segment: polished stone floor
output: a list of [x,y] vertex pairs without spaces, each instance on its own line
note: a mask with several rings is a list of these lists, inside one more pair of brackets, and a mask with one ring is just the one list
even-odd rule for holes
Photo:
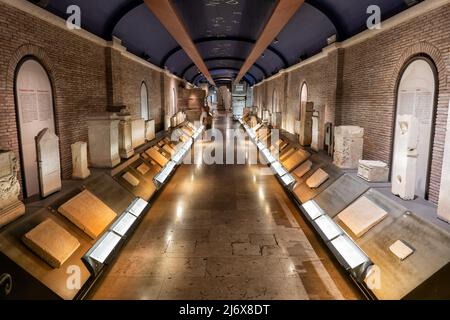
[[[108,272],[93,292],[91,299],[264,299],[356,299],[360,297],[356,290],[338,268],[299,213],[274,176],[262,174],[260,165],[194,165],[182,165],[156,199],[151,209]],[[221,114],[215,121],[215,128],[221,129],[239,127],[228,117]],[[211,145],[216,142],[198,141],[204,145]]]

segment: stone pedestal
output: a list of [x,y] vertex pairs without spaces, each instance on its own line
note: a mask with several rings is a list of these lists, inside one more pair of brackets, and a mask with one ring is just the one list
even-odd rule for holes
[[411,115],[399,115],[396,124],[396,133],[394,151],[394,155],[392,175],[392,193],[399,196],[405,200],[410,200],[414,199],[415,195],[417,164],[418,151],[417,150],[420,132],[419,131],[420,125],[418,119]]
[[[447,121],[447,129],[445,141],[444,154],[441,182],[439,202],[438,209],[438,216],[445,221],[450,222],[450,114]],[[450,104],[449,109],[450,111]]]
[[315,111],[313,114],[312,121],[312,136],[311,147],[314,151],[318,151],[320,150],[319,145],[319,129],[320,131],[319,124],[319,112]]
[[134,150],[132,146],[132,126],[131,115],[127,113],[118,114],[118,119],[120,120],[119,125],[119,154],[121,158],[126,159],[131,158],[134,154]]
[[334,154],[334,164],[339,167],[345,169],[357,169],[359,165],[359,161],[362,160],[363,154],[364,133],[364,129],[360,127],[356,126],[341,126],[335,128],[335,133],[334,135],[335,139]]
[[137,119],[133,119],[131,123],[131,130],[132,144],[132,148],[134,149],[144,144],[145,142],[145,132],[146,128],[145,125],[145,121],[142,117]]
[[303,146],[307,146],[311,145],[312,137],[312,120],[314,105],[312,102],[305,102],[307,103],[302,103],[301,108],[300,130],[300,134],[299,140],[301,145]]
[[147,141],[150,141],[156,138],[155,125],[155,120],[149,120],[148,122],[147,120],[145,124],[146,128],[145,137]]
[[72,164],[73,168],[72,179],[85,179],[90,176],[90,170],[88,169],[87,148],[87,142],[77,142],[71,145],[72,157]]
[[89,140],[89,155],[91,166],[101,168],[112,168],[120,163],[119,148],[119,129],[118,131],[119,121],[117,115],[113,113],[104,113],[91,116],[87,119]]
[[19,201],[18,197],[20,193],[20,185],[17,178],[17,161],[14,152],[10,151],[0,151],[0,228],[5,225],[17,219],[25,213],[25,207],[21,201]]
[[62,186],[61,179],[60,152],[59,151],[59,138],[47,128],[40,132],[36,138],[39,177],[41,197],[46,197],[56,192],[61,190]]
[[333,146],[334,142],[333,135],[333,124],[329,122],[325,124],[325,132],[324,143],[324,147],[328,154],[328,155],[333,156]]

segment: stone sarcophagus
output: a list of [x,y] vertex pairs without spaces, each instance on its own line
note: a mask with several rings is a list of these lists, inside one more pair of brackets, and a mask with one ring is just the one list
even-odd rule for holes
[[302,103],[300,112],[301,114],[300,121],[300,125],[299,140],[301,145],[303,146],[307,146],[311,145],[312,139],[312,120],[314,108],[314,104],[311,102],[304,102],[306,103]]
[[340,126],[335,128],[334,139],[335,144],[334,147],[334,164],[339,167],[345,169],[357,169],[359,165],[359,161],[362,160],[363,154],[364,133],[364,129],[360,127],[356,126]]
[[25,213],[25,207],[22,202],[18,199],[20,192],[20,185],[17,176],[18,167],[17,166],[17,161],[14,152],[10,151],[0,151],[0,228],[5,225],[17,219]]
[[89,158],[91,166],[101,168],[112,168],[120,163],[119,148],[119,120],[116,114],[112,113],[102,113],[90,116],[87,120],[88,125],[89,147]]
[[60,154],[59,147],[59,138],[47,128],[40,132],[36,138],[38,165],[39,180],[41,196],[46,197],[62,189],[61,175]]
[[397,117],[396,126],[396,133],[394,149],[394,156],[392,172],[392,193],[400,197],[405,200],[411,200],[415,198],[416,178],[419,135],[419,129],[420,127],[418,119],[411,115],[401,115]]
[[87,142],[77,142],[71,145],[72,157],[72,177],[75,179],[85,179],[90,176],[90,170],[88,169]]
[[363,179],[370,182],[387,182],[389,179],[389,167],[386,163],[379,161],[375,161],[361,160],[359,163],[358,172],[358,176]]

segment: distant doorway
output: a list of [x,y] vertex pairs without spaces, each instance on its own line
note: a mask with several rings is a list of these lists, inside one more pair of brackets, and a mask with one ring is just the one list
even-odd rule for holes
[[55,117],[54,112],[52,87],[50,79],[44,67],[36,60],[32,58],[27,58],[20,63],[16,71],[15,86],[15,96],[21,153],[21,162],[24,184],[24,193],[25,199],[40,193],[36,145],[35,137],[44,129],[48,128],[51,132],[55,133]]
[[[416,182],[415,195],[424,199],[428,199],[428,190],[431,162],[432,142],[432,138],[434,131],[435,107],[437,83],[437,70],[434,64],[430,59],[423,57],[417,57],[409,62],[404,69],[402,73],[397,92],[397,107],[396,116],[405,115],[414,115],[419,121],[419,131],[418,154],[416,174]],[[393,164],[396,164],[396,145],[400,132],[396,129],[394,141]]]

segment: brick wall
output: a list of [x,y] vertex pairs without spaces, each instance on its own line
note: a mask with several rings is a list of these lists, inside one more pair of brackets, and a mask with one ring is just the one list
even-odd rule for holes
[[129,57],[99,41],[91,41],[67,29],[58,27],[37,17],[4,4],[0,2],[0,109],[2,116],[0,120],[0,149],[13,150],[19,159],[19,140],[16,117],[16,110],[14,94],[14,80],[17,67],[24,58],[30,56],[38,60],[47,71],[52,82],[57,134],[60,138],[61,163],[63,178],[70,178],[72,169],[70,145],[77,141],[87,141],[87,129],[86,118],[89,114],[105,111],[108,105],[126,104],[133,114],[140,115],[140,88],[143,81],[147,84],[150,110],[150,117],[155,119],[157,129],[163,129],[162,117],[171,93],[170,88],[178,88],[180,81],[163,72],[157,71]]
[[450,91],[450,5],[446,5],[380,33],[361,42],[341,49],[327,48],[323,57],[287,73],[287,77],[281,76],[258,85],[254,90],[254,100],[256,105],[270,109],[272,88],[284,86],[279,81],[285,82],[287,92],[283,129],[293,132],[293,121],[298,117],[301,85],[305,80],[308,85],[308,100],[325,107],[325,122],[332,122],[338,125],[358,125],[365,128],[364,158],[381,160],[390,163],[392,153],[394,120],[396,111],[396,89],[403,66],[415,55],[424,54],[430,57],[437,66],[439,81],[438,97],[431,163],[429,194],[429,200],[437,204],[439,193],[446,123]]

